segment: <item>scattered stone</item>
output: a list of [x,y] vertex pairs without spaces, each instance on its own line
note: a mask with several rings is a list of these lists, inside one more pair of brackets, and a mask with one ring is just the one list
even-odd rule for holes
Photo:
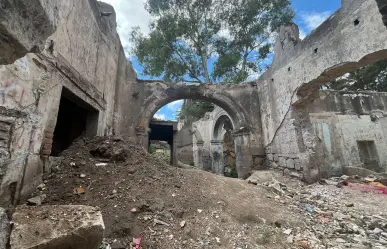
[[37,188],[38,190],[42,191],[46,190],[46,186],[45,183],[40,184]]
[[292,229],[288,229],[283,232],[283,233],[287,235],[290,235],[292,233]]
[[101,212],[93,207],[74,205],[68,205],[64,206],[50,206],[32,207],[24,206],[18,207],[12,217],[14,227],[11,234],[10,244],[12,249],[24,249],[28,248],[32,249],[39,248],[49,249],[62,248],[91,249],[98,249],[102,242],[104,230],[105,228]]
[[341,238],[337,238],[336,241],[338,243],[346,243],[346,241],[345,240]]
[[98,164],[94,164],[98,167],[102,166],[106,166],[109,164],[105,163],[96,163]]
[[384,231],[379,228],[375,228],[372,232],[375,234],[380,234]]
[[202,213],[203,210],[201,209],[196,210],[199,212],[197,213]]
[[77,165],[73,162],[70,162],[70,166],[75,167]]
[[284,195],[286,191],[287,190],[286,185],[283,184],[278,181],[274,178],[273,178],[271,182],[268,185],[269,189],[276,193],[280,195]]
[[136,213],[137,211],[137,209],[136,208],[132,208],[131,211],[132,213]]
[[82,187],[77,187],[79,188],[74,188],[74,192],[73,190],[74,194],[79,194],[77,195],[84,194],[85,193],[85,189]]
[[154,225],[158,225],[156,224],[160,225],[171,226],[169,224],[161,220],[155,219],[154,220]]
[[354,203],[349,203],[345,205],[347,206],[345,207],[354,207]]
[[294,241],[294,236],[293,235],[289,235],[287,238],[287,243],[288,243],[292,244]]
[[46,197],[45,195],[39,195],[41,196],[36,196],[27,200],[28,205],[39,206],[41,206],[43,202]]
[[117,194],[117,190],[115,189],[113,190],[112,191],[113,196],[115,194]]
[[217,237],[215,238],[217,243],[220,244],[220,238]]
[[306,249],[311,249],[311,248],[307,242],[304,241],[300,241],[295,244],[301,248]]
[[186,221],[181,221],[180,223],[180,227],[183,228],[185,227],[186,223]]
[[86,174],[80,174],[80,178],[85,178],[86,176]]

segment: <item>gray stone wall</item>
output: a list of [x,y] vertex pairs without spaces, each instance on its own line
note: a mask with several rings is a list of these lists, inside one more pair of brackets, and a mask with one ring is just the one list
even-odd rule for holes
[[376,61],[387,57],[387,31],[377,4],[376,0],[356,0],[354,1],[343,1],[343,6],[327,20],[302,41],[299,38],[298,29],[295,25],[281,30],[275,48],[275,56],[272,67],[265,73],[257,83],[260,105],[264,143],[268,154],[278,155],[278,164],[284,165],[288,159],[299,159],[307,181],[313,182],[326,173],[329,166],[326,163],[323,149],[324,145],[314,133],[314,128],[306,106],[316,98],[319,86],[350,71],[372,63]]
[[[109,5],[92,0],[66,1],[34,1],[22,6],[30,8],[25,10],[16,5],[20,0],[5,6],[9,20],[0,19],[1,33],[7,32],[15,39],[19,39],[15,47],[20,53],[3,54],[3,42],[0,51],[1,62],[15,63],[0,66],[0,91],[1,95],[0,124],[5,133],[0,139],[0,205],[15,202],[33,191],[41,182],[44,169],[48,169],[48,157],[51,152],[54,131],[56,126],[61,94],[64,87],[99,112],[96,126],[98,135],[111,135],[115,133],[122,133],[123,127],[130,131],[135,129],[125,128],[135,126],[127,116],[130,116],[125,106],[130,104],[122,100],[132,96],[133,86],[136,82],[136,76],[130,64],[126,60],[116,28],[115,13],[113,8]],[[47,22],[27,30],[24,21],[28,21]],[[110,16],[101,17],[101,11],[112,12]],[[17,15],[25,11],[28,18]],[[31,16],[32,11],[37,16]],[[40,52],[26,54],[28,52]]]

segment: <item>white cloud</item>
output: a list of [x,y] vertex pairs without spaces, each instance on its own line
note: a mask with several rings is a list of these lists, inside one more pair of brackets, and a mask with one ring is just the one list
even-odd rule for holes
[[301,29],[300,30],[299,36],[302,41],[307,35],[305,31]]
[[120,36],[122,45],[126,49],[130,47],[129,40],[130,36],[131,28],[135,26],[140,26],[142,32],[146,34],[149,33],[149,25],[151,18],[149,14],[144,7],[145,0],[101,0],[113,6],[116,12],[118,28],[118,32]]
[[316,28],[326,20],[327,20],[331,13],[330,11],[326,11],[322,12],[311,12],[301,13],[301,18],[302,20],[309,32],[315,29]]
[[160,114],[156,113],[154,116],[154,118],[161,120],[166,120],[166,116],[164,114]]
[[181,107],[184,102],[184,100],[179,100],[172,102],[168,104],[167,103],[167,108],[171,110],[177,112],[175,111],[180,111]]

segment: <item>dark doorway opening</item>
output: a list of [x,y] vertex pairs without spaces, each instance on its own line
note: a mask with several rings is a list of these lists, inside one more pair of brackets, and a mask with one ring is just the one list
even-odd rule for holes
[[171,121],[157,121],[153,120],[150,124],[150,129],[151,131],[149,137],[149,141],[163,141],[167,142],[170,147],[170,164],[173,165],[177,163],[175,157],[176,150],[174,147],[174,137],[177,131],[177,122]]
[[357,141],[357,143],[359,151],[360,160],[363,164],[363,167],[370,170],[377,172],[378,172],[382,171],[379,165],[379,159],[375,143],[374,141]]
[[57,121],[54,133],[51,156],[57,156],[71,145],[74,140],[81,136],[91,137],[96,135],[98,126],[98,120],[99,112],[94,108],[70,91],[64,87],[62,91]]

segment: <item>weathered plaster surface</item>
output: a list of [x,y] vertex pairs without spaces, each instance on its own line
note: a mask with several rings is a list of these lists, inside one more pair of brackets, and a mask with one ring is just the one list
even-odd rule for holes
[[[315,98],[316,91],[320,85],[347,72],[387,57],[387,30],[383,22],[381,13],[375,0],[357,0],[353,1],[343,0],[342,7],[327,20],[302,41],[299,38],[298,29],[295,25],[281,30],[275,49],[275,58],[272,66],[257,83],[260,102],[264,143],[267,153],[273,153],[282,155],[287,158],[300,159],[301,167],[304,171],[308,181],[314,181],[324,170],[324,159],[322,147],[323,145],[314,134],[312,123],[305,106]],[[360,20],[359,24],[355,26],[355,20]]]
[[[20,17],[16,14],[12,16],[15,20],[4,21],[0,16],[0,34],[10,33],[19,41],[16,47],[22,53],[0,54],[3,61],[9,62],[29,52],[41,52],[34,54],[30,53],[11,64],[0,66],[0,126],[2,131],[0,135],[0,204],[13,202],[35,190],[36,186],[41,183],[41,177],[47,165],[52,145],[53,134],[56,125],[62,88],[67,89],[99,112],[97,135],[109,135],[121,132],[120,120],[127,120],[125,109],[121,109],[119,101],[131,94],[136,77],[132,67],[126,60],[124,51],[117,33],[114,9],[109,5],[92,0],[81,0],[77,1],[27,1],[13,1],[11,5],[7,1],[0,7],[8,13],[24,11],[29,15],[35,15],[36,22],[15,24]],[[41,49],[33,50],[25,44],[40,46],[44,43]],[[101,16],[102,11],[112,13],[108,16]],[[44,25],[36,26],[40,21],[48,22]],[[27,49],[19,49],[20,44]],[[26,8],[34,3],[37,5]]]

